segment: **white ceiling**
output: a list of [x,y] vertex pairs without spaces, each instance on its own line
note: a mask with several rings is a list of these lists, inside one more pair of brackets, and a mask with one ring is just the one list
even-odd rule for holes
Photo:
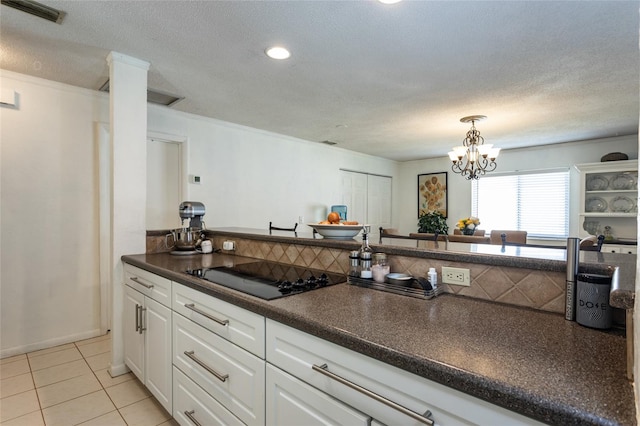
[[[461,117],[480,113],[489,117],[476,125],[487,141],[505,149],[638,133],[639,109],[639,1],[406,1],[387,6],[373,0],[347,1],[40,1],[68,13],[60,26],[4,6],[0,7],[0,68],[95,90],[108,79],[107,54],[112,50],[150,62],[149,88],[187,97],[171,108],[313,141],[335,140],[339,147],[401,161],[446,155],[452,145],[459,145],[470,125],[458,122]],[[265,57],[264,49],[278,43],[293,52],[289,60],[277,61]]]

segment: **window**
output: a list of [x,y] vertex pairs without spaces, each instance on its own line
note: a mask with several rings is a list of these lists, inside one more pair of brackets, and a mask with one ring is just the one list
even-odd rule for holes
[[489,231],[493,229],[528,231],[528,237],[547,239],[566,239],[569,232],[569,170],[559,170],[502,175],[484,176],[472,183],[472,214],[481,220],[480,228]]

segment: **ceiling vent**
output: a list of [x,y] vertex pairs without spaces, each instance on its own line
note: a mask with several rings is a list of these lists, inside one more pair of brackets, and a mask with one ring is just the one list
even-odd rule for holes
[[0,0],[1,4],[24,12],[38,17],[61,25],[61,23],[66,14],[65,12],[52,8],[31,0]]
[[[185,98],[163,92],[147,89],[147,102],[161,105],[170,107],[174,105]],[[104,92],[109,92],[109,79],[98,90]]]

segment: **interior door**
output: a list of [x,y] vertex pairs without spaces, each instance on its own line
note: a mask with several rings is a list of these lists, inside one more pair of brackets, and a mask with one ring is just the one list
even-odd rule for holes
[[379,227],[387,228],[391,228],[391,178],[386,176],[368,175],[367,194],[367,217],[368,223],[372,225],[372,232],[378,231]]
[[347,220],[356,220],[362,223],[371,225],[371,232],[376,233],[380,227],[391,228],[392,178],[387,176],[372,175],[364,173],[341,170],[342,192],[342,203],[347,206]]
[[347,205],[347,220],[354,220],[363,223],[367,222],[367,175],[362,173],[353,172],[341,170],[342,192],[342,204]]
[[181,143],[155,139],[147,139],[147,181],[146,222],[148,230],[163,230],[181,227],[178,208],[182,201],[181,182]]

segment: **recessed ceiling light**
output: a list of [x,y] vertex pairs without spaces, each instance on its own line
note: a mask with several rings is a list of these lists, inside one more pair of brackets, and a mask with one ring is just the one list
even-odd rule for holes
[[276,59],[280,59],[280,60],[289,58],[290,57],[290,53],[287,49],[283,47],[276,46],[274,47],[269,48],[264,52],[271,58]]
[[403,0],[377,0],[381,3],[386,4],[393,4],[398,3]]

